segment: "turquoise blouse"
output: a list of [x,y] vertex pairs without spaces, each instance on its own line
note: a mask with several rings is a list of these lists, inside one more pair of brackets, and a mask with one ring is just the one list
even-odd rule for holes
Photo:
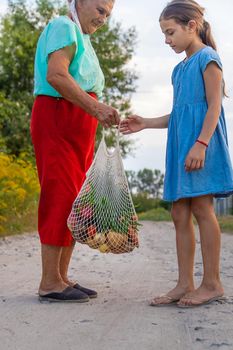
[[50,21],[41,34],[38,41],[35,59],[34,86],[34,95],[46,95],[56,97],[62,97],[46,80],[48,65],[48,58],[49,54],[62,48],[74,44],[76,45],[76,51],[73,59],[69,67],[69,72],[71,75],[82,89],[87,92],[95,92],[99,98],[101,98],[104,85],[104,76],[99,64],[99,62],[90,40],[90,36],[87,34],[82,34],[76,24],[67,16],[61,16]]

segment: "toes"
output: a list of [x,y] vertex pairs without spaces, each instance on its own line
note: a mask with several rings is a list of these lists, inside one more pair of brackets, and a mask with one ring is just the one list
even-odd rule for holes
[[162,297],[156,297],[150,301],[150,305],[153,306],[159,305],[160,304],[164,302],[162,301],[164,301]]
[[188,306],[192,305],[192,299],[190,298],[191,299],[187,298],[181,298],[179,302],[178,303],[179,306]]
[[151,306],[168,305],[178,301],[178,299],[170,297],[171,296],[165,295],[161,295],[163,296],[155,297],[155,298],[151,300],[150,304]]

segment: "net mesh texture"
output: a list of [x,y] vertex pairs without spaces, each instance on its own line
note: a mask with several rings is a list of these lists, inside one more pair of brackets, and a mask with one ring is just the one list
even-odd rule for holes
[[72,209],[67,222],[73,237],[78,243],[87,244],[90,248],[97,249],[103,253],[111,253],[118,254],[131,252],[135,247],[139,247],[138,230],[139,223],[132,200],[127,181],[120,152],[119,141],[119,134],[118,132],[116,148],[111,154],[106,146],[104,133],[92,164],[87,173],[86,179],[76,199],[73,204]]

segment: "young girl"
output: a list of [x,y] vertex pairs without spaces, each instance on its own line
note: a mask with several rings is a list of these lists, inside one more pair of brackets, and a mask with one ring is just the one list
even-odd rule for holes
[[[176,241],[179,273],[177,285],[164,295],[156,297],[150,302],[152,306],[168,305],[175,302],[182,307],[189,307],[203,305],[221,297],[224,292],[220,279],[219,270],[220,248],[220,229],[214,212],[213,197],[224,197],[233,193],[233,173],[228,148],[224,111],[221,105],[222,95],[224,91],[224,84],[222,76],[222,65],[216,50],[209,23],[204,19],[204,10],[197,2],[190,0],[170,1],[162,13],[159,20],[162,31],[165,36],[165,42],[177,53],[186,52],[186,58],[175,67],[172,76],[174,91],[173,108],[171,114],[158,118],[149,119],[134,115],[122,121],[120,129],[123,134],[127,134],[139,131],[146,128],[168,128],[168,133],[166,163],[166,171],[164,185],[164,199],[173,203],[171,212],[176,231]],[[201,247],[203,260],[203,278],[200,286],[195,290],[193,276],[195,245],[195,237],[192,217],[192,213],[196,219],[200,232]]]

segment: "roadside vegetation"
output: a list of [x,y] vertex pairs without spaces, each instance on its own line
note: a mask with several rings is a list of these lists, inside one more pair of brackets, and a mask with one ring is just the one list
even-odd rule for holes
[[14,234],[27,231],[29,232],[36,229],[36,213],[39,191],[39,186],[35,168],[33,164],[27,160],[4,154],[0,154],[0,235]]

